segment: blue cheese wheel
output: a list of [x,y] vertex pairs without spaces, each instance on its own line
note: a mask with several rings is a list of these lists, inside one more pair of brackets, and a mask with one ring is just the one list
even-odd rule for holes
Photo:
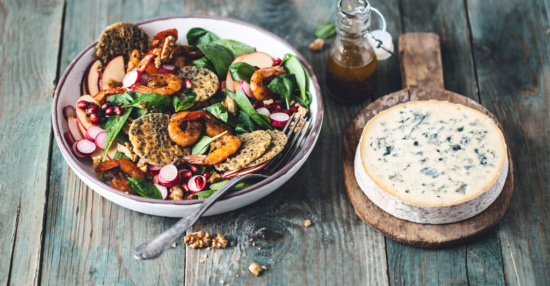
[[398,105],[381,112],[369,121],[365,127],[357,151],[355,161],[355,174],[358,184],[371,201],[385,211],[401,219],[419,223],[434,224],[452,223],[473,217],[487,208],[498,197],[504,185],[508,171],[507,149],[502,132],[493,121],[481,112],[459,104],[440,101],[415,101]]

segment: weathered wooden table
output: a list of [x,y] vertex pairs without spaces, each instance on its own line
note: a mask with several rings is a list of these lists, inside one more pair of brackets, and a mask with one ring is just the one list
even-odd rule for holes
[[[342,135],[351,121],[371,100],[355,105],[343,105],[335,102],[325,93],[325,120],[320,140],[309,160],[295,177],[280,189],[257,203],[230,213],[201,219],[190,231],[204,230],[226,234],[236,245],[222,250],[186,250],[182,242],[157,261],[140,262],[132,258],[134,247],[170,227],[177,220],[144,215],[124,209],[101,198],[79,180],[65,162],[53,139],[50,119],[51,99],[56,81],[77,53],[96,38],[107,25],[119,21],[135,21],[156,16],[187,13],[212,14],[241,19],[275,32],[297,47],[312,64],[324,90],[326,52],[312,53],[307,47],[317,26],[335,17],[335,0],[203,1],[144,1],[6,0],[0,1],[1,53],[0,110],[0,215],[0,284],[49,284],[192,285],[213,284],[322,285],[499,284],[548,285],[550,281],[550,162],[550,116],[550,5],[549,1],[525,0],[488,1],[484,0],[372,0],[371,4],[385,15],[394,40],[404,32],[431,31],[440,34],[446,88],[479,101],[498,117],[505,130],[515,164],[515,192],[509,210],[496,228],[474,243],[443,250],[425,250],[401,244],[385,238],[371,229],[357,217],[345,194],[341,164]],[[401,89],[398,57],[380,63],[376,97]],[[253,260],[268,268],[259,278],[250,274],[246,268]],[[314,223],[308,229],[302,225],[306,218]]]

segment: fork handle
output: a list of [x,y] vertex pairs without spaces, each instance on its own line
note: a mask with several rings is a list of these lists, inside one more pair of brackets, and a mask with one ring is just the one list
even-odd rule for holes
[[218,190],[209,198],[195,211],[179,220],[176,224],[155,238],[137,247],[134,254],[134,258],[137,260],[143,260],[154,259],[158,257],[168,249],[169,249],[174,242],[186,232],[198,219],[204,213],[220,198],[235,185],[244,180],[249,179],[264,179],[268,177],[260,174],[248,174],[243,176],[238,176],[231,179]]

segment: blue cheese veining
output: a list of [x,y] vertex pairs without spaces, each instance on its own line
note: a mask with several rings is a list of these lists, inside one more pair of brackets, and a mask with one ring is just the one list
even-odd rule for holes
[[373,183],[375,188],[384,192],[399,201],[416,206],[434,207],[458,205],[480,196],[483,192],[491,190],[498,182],[499,177],[507,173],[507,152],[502,133],[492,120],[480,112],[462,105],[438,101],[417,101],[398,105],[382,112],[369,121],[364,129],[356,160],[356,168],[364,167],[360,171],[368,176],[366,180]]

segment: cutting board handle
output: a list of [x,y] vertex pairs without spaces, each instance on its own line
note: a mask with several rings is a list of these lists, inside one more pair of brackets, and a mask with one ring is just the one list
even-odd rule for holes
[[402,82],[403,88],[422,88],[427,90],[434,89],[444,89],[444,83],[439,36],[433,33],[407,33],[399,37],[399,52]]

